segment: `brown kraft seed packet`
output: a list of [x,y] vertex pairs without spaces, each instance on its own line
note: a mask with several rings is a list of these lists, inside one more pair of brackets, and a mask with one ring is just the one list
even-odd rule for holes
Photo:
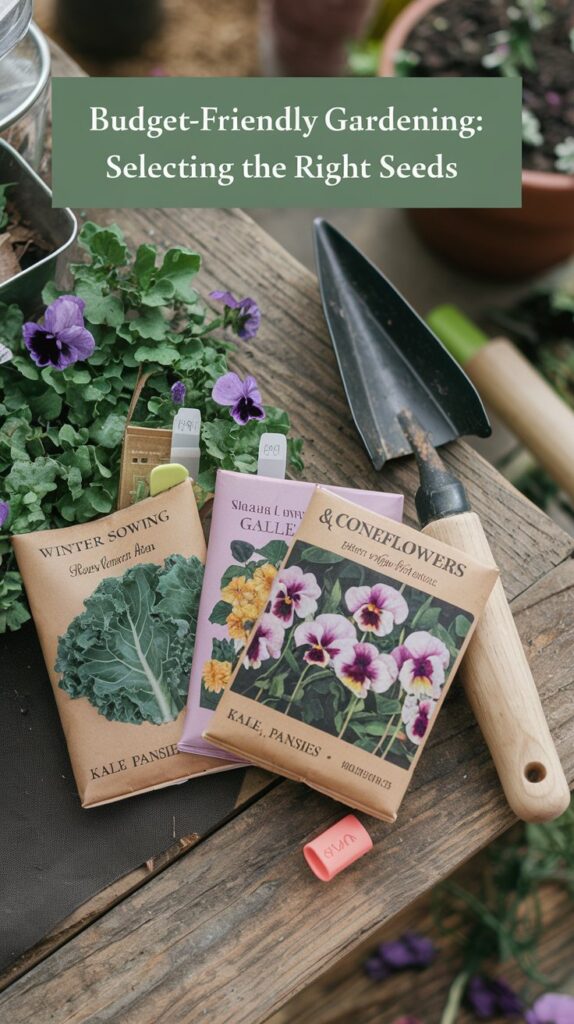
[[205,736],[210,741],[263,767],[304,782],[342,802],[386,821],[394,821],[425,743],[498,574],[459,551],[322,489],[317,488],[286,558],[275,579],[269,603],[253,629],[228,691],[223,695]]
[[195,638],[196,621],[205,557],[205,543],[190,480],[168,491],[100,519],[66,528],[15,536],[12,540],[51,680],[82,805],[89,808],[227,767],[226,761],[178,752]]

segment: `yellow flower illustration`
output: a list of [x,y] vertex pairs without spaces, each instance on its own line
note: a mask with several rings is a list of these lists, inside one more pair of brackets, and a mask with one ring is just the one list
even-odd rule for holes
[[232,580],[221,590],[221,596],[223,600],[233,605],[241,601],[251,581],[248,581],[244,575],[230,579]]
[[206,689],[214,693],[219,693],[228,687],[231,677],[232,666],[230,662],[221,662],[212,659],[205,662],[203,670],[203,683]]
[[244,645],[250,633],[245,624],[246,620],[244,617],[232,612],[226,619],[229,635],[233,640],[240,640]]
[[267,563],[255,569],[253,580],[256,589],[262,600],[267,600],[274,580],[278,570],[271,563]]

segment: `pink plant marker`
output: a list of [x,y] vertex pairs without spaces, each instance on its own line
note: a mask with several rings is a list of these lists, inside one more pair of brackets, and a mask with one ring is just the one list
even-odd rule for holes
[[322,881],[327,882],[332,880],[335,876],[372,849],[373,844],[369,834],[354,814],[349,814],[314,839],[303,847],[303,854],[312,872]]

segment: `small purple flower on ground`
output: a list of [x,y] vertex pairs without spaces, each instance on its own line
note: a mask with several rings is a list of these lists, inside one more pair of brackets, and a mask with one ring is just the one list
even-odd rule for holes
[[436,956],[436,948],[431,940],[417,933],[407,932],[397,940],[380,944],[378,951],[379,955],[390,968],[395,970],[414,967],[421,968],[429,966],[434,960]]
[[489,978],[479,975],[475,975],[469,981],[466,991],[466,1000],[471,1009],[479,1019],[486,1019],[499,1015],[511,1017],[522,1014],[523,1005],[521,999],[502,978]]
[[65,295],[59,297],[47,307],[44,316],[44,323],[26,322],[22,329],[24,342],[34,362],[41,368],[48,367],[63,370],[77,361],[88,359],[95,349],[95,342],[91,333],[85,328],[83,312],[85,307],[84,301],[76,296]]
[[10,512],[10,506],[8,502],[4,501],[0,501],[0,528],[3,527],[7,520]]
[[212,399],[220,405],[229,406],[231,415],[238,424],[244,425],[253,419],[258,420],[265,420],[265,412],[263,408],[261,396],[255,378],[249,375],[242,381],[236,373],[230,372],[223,375],[216,381],[212,391]]
[[430,965],[434,960],[437,954],[436,948],[431,940],[419,934],[407,932],[397,940],[381,943],[376,952],[364,964],[365,973],[374,980],[383,980],[391,974],[395,972],[407,969],[421,969]]
[[574,1024],[574,996],[566,994],[554,993],[545,993],[536,1000],[531,1009],[526,1012],[525,1017],[526,1024]]
[[176,381],[171,387],[170,391],[172,400],[174,404],[181,405],[184,403],[186,395],[186,385],[181,381]]
[[236,299],[230,292],[217,290],[210,293],[211,298],[224,304],[224,327],[231,327],[232,331],[240,338],[244,340],[249,340],[256,336],[260,326],[261,318],[260,310],[256,302],[251,298]]

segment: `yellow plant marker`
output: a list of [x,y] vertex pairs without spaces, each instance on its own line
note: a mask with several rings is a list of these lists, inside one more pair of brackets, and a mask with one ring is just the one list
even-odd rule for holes
[[157,466],[152,469],[150,476],[150,495],[154,496],[175,486],[186,480],[189,476],[188,470],[183,466],[177,463],[171,463]]

